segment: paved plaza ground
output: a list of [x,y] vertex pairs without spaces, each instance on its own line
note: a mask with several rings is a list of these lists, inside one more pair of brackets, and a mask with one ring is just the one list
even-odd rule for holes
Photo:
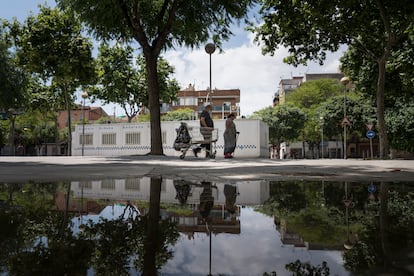
[[96,180],[108,178],[120,179],[133,177],[160,176],[167,178],[177,178],[195,181],[213,181],[268,180],[278,181],[283,180],[317,180],[340,181],[382,181],[399,182],[414,181],[414,160],[372,160],[352,159],[282,160],[259,158],[237,159],[225,159],[221,158],[211,159],[196,158],[188,155],[183,161],[177,157],[155,156],[130,156],[108,157],[77,156],[59,157],[18,157],[2,156],[0,160],[0,182],[9,182],[75,180]]

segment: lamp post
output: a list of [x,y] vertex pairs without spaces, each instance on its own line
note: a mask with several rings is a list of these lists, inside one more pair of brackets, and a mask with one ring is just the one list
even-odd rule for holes
[[82,111],[82,156],[84,156],[84,152],[85,138],[85,102],[88,95],[85,91],[81,96],[83,100]]
[[324,117],[321,116],[320,118],[321,122],[321,159],[325,158],[324,157],[324,137],[323,133],[324,125]]
[[212,88],[212,71],[211,56],[215,51],[215,46],[213,43],[209,43],[205,45],[205,50],[209,55],[209,91],[206,98],[206,102],[212,102],[211,98]]
[[346,108],[346,92],[347,88],[346,87],[349,82],[349,78],[348,77],[344,77],[340,80],[344,87],[344,115],[343,122],[344,140],[344,147],[343,158],[346,159],[347,159],[347,155],[346,138],[347,132],[346,127],[347,123]]

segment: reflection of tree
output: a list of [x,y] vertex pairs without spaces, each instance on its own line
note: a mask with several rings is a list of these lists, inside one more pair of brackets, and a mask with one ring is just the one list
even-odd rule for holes
[[143,275],[157,275],[157,270],[163,266],[173,255],[168,246],[174,245],[178,239],[179,235],[175,225],[168,220],[160,220],[160,198],[162,178],[151,178],[150,199],[149,210],[140,217],[132,216],[124,216],[125,212],[118,219],[112,220],[102,219],[96,224],[89,223],[85,230],[84,236],[91,238],[95,243],[95,252],[92,259],[92,265],[98,274],[105,275],[129,275],[131,262],[138,271],[142,271]]
[[402,195],[395,191],[389,191],[388,183],[381,183],[379,201],[368,203],[367,212],[363,220],[363,227],[358,236],[359,240],[351,250],[345,252],[344,257],[346,268],[352,271],[363,271],[370,270],[374,272],[378,269],[382,271],[395,272],[402,274],[401,269],[406,265],[413,262],[412,258],[408,259],[408,250],[414,246],[414,234],[412,230],[414,227],[414,193],[410,192],[406,195]]
[[[275,217],[275,222],[283,233],[295,234],[306,241],[312,246],[321,246],[325,248],[340,248],[343,244],[341,238],[346,236],[346,226],[344,220],[346,210],[343,203],[344,195],[344,184],[342,183],[319,181],[312,182],[306,181],[299,181],[295,182],[271,182],[270,189],[270,197],[264,204],[261,211]],[[355,198],[366,198],[366,191],[356,186],[355,191],[353,186],[348,195],[355,201]],[[350,228],[351,232],[355,231],[358,227],[354,220],[358,215],[354,207],[348,217],[350,224]],[[364,206],[362,200],[357,200],[359,207]]]
[[[4,240],[1,241],[2,248],[1,252],[6,254],[7,258],[2,260],[2,265],[7,265],[8,272],[13,275],[57,275],[72,274],[70,275],[83,274],[87,271],[89,256],[91,252],[91,243],[74,237],[70,228],[69,217],[59,212],[51,212],[50,208],[54,203],[53,195],[57,188],[57,184],[42,184],[29,183],[24,185],[20,186],[20,191],[15,190],[16,194],[12,197],[9,197],[9,204],[5,208],[0,210],[3,214],[4,209],[8,216],[1,216],[5,221],[6,228],[1,227],[7,232],[13,231],[13,235],[6,235]],[[15,244],[15,248],[11,248],[6,245]]]
[[278,210],[281,212],[293,212],[298,211],[306,207],[306,197],[302,182],[270,182],[270,198],[264,203],[272,210]]

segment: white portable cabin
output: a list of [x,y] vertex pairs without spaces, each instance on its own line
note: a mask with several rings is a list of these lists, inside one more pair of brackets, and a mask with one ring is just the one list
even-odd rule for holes
[[[85,156],[111,156],[134,155],[143,155],[149,153],[151,148],[150,135],[150,122],[143,123],[101,124],[95,124],[77,125],[72,136],[72,156],[82,156],[82,147]],[[238,157],[269,157],[269,130],[267,125],[260,120],[254,119],[235,119],[236,129],[240,132],[238,139],[234,155]],[[181,121],[161,121],[162,142],[164,154],[168,156],[180,156],[182,152],[174,150],[173,145],[177,134],[176,130],[180,125]],[[225,120],[214,120],[215,128],[218,128],[218,139],[216,143],[217,157],[223,156],[224,142],[223,134],[225,129]],[[198,120],[184,121],[191,128],[197,129],[200,125]],[[190,150],[186,155],[193,156]],[[84,143],[82,146],[82,138],[84,132]]]

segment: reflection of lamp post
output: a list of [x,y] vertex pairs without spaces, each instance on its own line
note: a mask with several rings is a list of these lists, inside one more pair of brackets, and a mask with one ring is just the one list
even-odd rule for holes
[[344,77],[340,80],[344,87],[344,117],[342,123],[343,123],[344,133],[344,147],[343,158],[345,159],[347,158],[346,153],[347,153],[346,140],[346,127],[347,123],[346,110],[346,87],[349,82],[349,78],[348,77]]
[[324,138],[323,134],[324,124],[324,117],[321,116],[320,118],[321,122],[321,157],[323,160],[324,156]]
[[211,96],[212,90],[212,69],[211,60],[211,56],[215,51],[215,45],[212,43],[208,43],[207,45],[206,43],[205,49],[206,53],[208,53],[210,57],[209,62],[210,62],[209,65],[209,77],[210,75],[209,82],[209,91],[206,98],[206,102],[212,102],[211,98],[213,97]]
[[82,113],[82,156],[84,156],[84,152],[85,136],[85,102],[88,95],[85,91],[81,96],[83,98]]

